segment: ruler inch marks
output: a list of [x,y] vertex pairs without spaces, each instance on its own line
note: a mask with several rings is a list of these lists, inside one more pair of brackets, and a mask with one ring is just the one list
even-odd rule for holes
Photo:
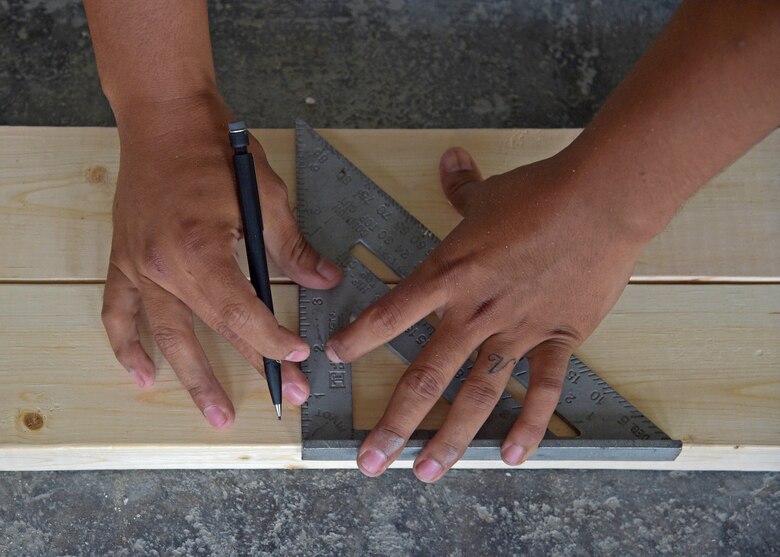
[[[331,363],[323,352],[326,340],[372,303],[388,292],[389,288],[351,253],[355,245],[361,243],[403,280],[441,243],[435,235],[302,120],[296,120],[297,221],[308,241],[321,253],[341,266],[345,276],[336,288],[325,291],[299,287],[299,333],[311,346],[311,356],[300,366],[310,383],[312,394],[302,408],[303,458],[325,460],[355,459],[360,442],[368,433],[353,427],[351,365]],[[557,438],[550,431],[533,458],[553,460],[672,460],[680,453],[681,443],[671,439],[576,356],[572,356],[566,374],[560,400],[556,412],[579,431],[579,437],[570,439]],[[499,459],[501,442],[522,410],[521,405],[505,391],[490,416],[466,452],[465,459]],[[387,344],[390,350],[408,364],[416,357],[436,330],[432,324],[423,319]],[[464,362],[442,396],[451,402],[468,376],[473,362]],[[413,458],[432,432],[417,432],[400,458]],[[511,374],[527,389],[530,375],[528,359],[522,358]]]

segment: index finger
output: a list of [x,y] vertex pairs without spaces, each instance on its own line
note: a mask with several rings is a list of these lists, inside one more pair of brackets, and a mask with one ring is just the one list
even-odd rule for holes
[[365,309],[357,319],[328,340],[325,347],[326,354],[331,361],[340,363],[353,361],[377,347],[388,342],[398,336],[405,330],[430,314],[446,302],[445,292],[437,286],[433,280],[428,280],[421,272],[415,271],[412,275],[400,283],[391,291]]
[[212,252],[208,255],[192,261],[190,265],[192,277],[197,281],[197,288],[192,288],[183,299],[201,319],[213,312],[225,326],[217,331],[225,336],[236,335],[265,357],[275,359],[286,359],[292,357],[297,361],[304,359],[308,354],[309,349],[307,344],[295,334],[280,325],[273,314],[257,295],[250,282],[240,269],[235,259],[218,252]]

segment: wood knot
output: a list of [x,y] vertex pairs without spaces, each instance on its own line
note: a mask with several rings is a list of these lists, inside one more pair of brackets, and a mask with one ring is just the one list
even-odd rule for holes
[[98,165],[87,167],[86,175],[86,179],[88,183],[93,184],[106,184],[107,169],[105,167]]
[[39,412],[29,411],[22,414],[21,418],[22,422],[27,429],[33,431],[39,430],[43,427],[44,423],[44,418]]

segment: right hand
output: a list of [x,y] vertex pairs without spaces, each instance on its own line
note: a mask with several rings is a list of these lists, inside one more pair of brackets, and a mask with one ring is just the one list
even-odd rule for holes
[[[279,323],[258,297],[237,263],[236,243],[243,235],[227,131],[232,116],[218,96],[203,96],[135,106],[122,115],[120,127],[121,161],[113,210],[114,227],[109,269],[104,292],[103,322],[116,357],[143,389],[155,382],[155,366],[139,341],[137,322],[142,304],[148,318],[153,338],[202,413],[214,428],[227,428],[235,418],[234,407],[216,377],[194,332],[192,313],[225,338],[262,374],[264,357],[282,360],[283,397],[297,405],[308,399],[309,385],[296,364],[309,356],[309,345]],[[293,281],[310,288],[328,289],[340,282],[341,270],[320,256],[304,239],[289,208],[286,185],[270,167],[260,144],[253,137],[250,149],[254,156],[264,221],[266,247],[270,256]]]

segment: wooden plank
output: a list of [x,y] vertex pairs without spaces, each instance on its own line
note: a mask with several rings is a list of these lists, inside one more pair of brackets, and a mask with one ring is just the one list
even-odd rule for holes
[[[355,469],[355,461],[302,461],[300,457],[300,445],[221,445],[168,446],[163,449],[153,445],[112,445],[98,448],[87,445],[72,445],[60,447],[17,447],[0,449],[0,471],[149,469]],[[780,467],[780,450],[774,446],[738,445],[703,445],[684,443],[681,453],[674,462],[616,461],[528,461],[521,466],[526,469],[599,469],[650,470],[777,471]],[[501,461],[470,461],[456,463],[455,468],[484,469],[511,469]],[[391,468],[411,468],[412,461],[395,462]]]
[[[264,383],[223,339],[199,325],[198,333],[216,371],[237,406],[237,421],[229,432],[214,432],[203,420],[144,330],[143,339],[161,369],[157,385],[141,392],[114,359],[99,321],[102,285],[36,285],[0,284],[0,463],[0,469],[186,468],[191,467],[351,467],[355,464],[300,461],[299,411],[287,405],[283,422],[276,422]],[[669,434],[686,442],[683,453],[676,463],[528,463],[532,467],[780,470],[780,285],[631,285],[602,325],[577,353],[599,374]],[[382,349],[361,360],[354,368],[357,425],[369,426],[375,422],[404,366]],[[296,321],[296,288],[276,285],[274,292],[280,322],[294,329]],[[447,410],[444,402],[429,417],[427,426],[436,427]],[[476,467],[501,465],[491,462],[463,464]]]
[[[111,237],[110,207],[118,168],[118,141],[114,128],[66,128],[0,127],[0,281],[95,281],[104,279]],[[780,281],[780,157],[780,131],[775,132],[702,190],[681,210],[668,229],[649,246],[636,266],[635,280],[759,281],[774,282]],[[449,146],[462,145],[473,153],[487,176],[549,156],[566,146],[579,130],[325,130],[323,135],[397,200],[442,238],[460,219],[444,199],[438,187],[437,167],[439,155]],[[290,196],[294,199],[294,146],[292,130],[256,130],[272,163],[290,187]],[[277,269],[271,269],[276,282],[287,280]]]

